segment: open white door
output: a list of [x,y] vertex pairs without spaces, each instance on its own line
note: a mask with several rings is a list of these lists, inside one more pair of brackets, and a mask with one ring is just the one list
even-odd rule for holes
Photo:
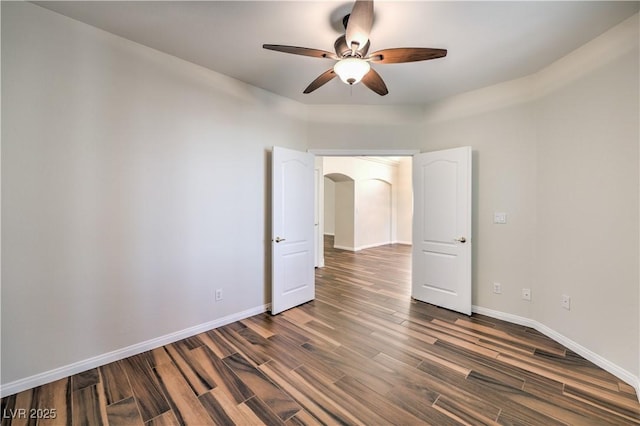
[[463,147],[447,150],[418,154],[413,157],[413,180],[414,202],[412,270],[412,298],[469,315],[471,314],[471,183],[472,147]]
[[271,314],[275,314],[314,299],[315,295],[314,250],[314,154],[274,147],[272,154],[272,288]]

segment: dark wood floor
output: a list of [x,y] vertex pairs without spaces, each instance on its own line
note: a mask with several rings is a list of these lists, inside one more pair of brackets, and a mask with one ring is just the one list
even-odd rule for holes
[[37,424],[109,425],[228,424],[290,424],[428,424],[439,425],[462,424],[607,425],[640,424],[640,409],[633,388],[534,330],[478,315],[468,317],[409,299],[410,247],[392,244],[355,253],[327,249],[325,268],[317,269],[317,300],[273,317],[266,313],[142,354],[2,399],[2,425],[36,424],[15,413],[43,415],[54,408],[57,418]]

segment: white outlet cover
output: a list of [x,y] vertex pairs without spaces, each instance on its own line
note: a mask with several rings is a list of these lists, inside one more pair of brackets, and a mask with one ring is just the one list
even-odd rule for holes
[[507,222],[507,213],[503,212],[494,212],[494,218],[493,222],[496,224],[506,224]]

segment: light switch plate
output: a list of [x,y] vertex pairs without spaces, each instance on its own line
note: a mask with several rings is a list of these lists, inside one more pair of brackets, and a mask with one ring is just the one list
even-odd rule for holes
[[503,212],[494,212],[494,223],[497,224],[506,224],[507,222],[507,214]]

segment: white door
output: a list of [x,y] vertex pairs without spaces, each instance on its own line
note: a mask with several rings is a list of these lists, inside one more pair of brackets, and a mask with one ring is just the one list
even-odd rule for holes
[[271,313],[275,314],[314,299],[315,295],[314,250],[314,154],[274,147],[272,155],[272,292]]
[[412,298],[470,315],[471,311],[471,178],[472,153],[471,147],[458,148],[428,153],[416,154],[413,159],[413,180],[414,202],[412,276]]

